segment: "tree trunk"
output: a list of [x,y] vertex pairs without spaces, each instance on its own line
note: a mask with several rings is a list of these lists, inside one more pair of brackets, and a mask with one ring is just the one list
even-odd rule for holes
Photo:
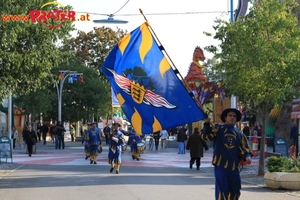
[[292,106],[292,101],[287,101],[289,102],[284,102],[284,104],[281,109],[280,113],[275,124],[275,138],[281,138],[279,137],[286,139],[288,142],[289,140],[289,136],[291,128],[292,127],[294,122],[291,118]]

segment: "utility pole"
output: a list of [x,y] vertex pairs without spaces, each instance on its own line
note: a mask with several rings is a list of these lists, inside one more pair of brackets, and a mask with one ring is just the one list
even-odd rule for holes
[[56,83],[57,92],[58,100],[58,122],[59,120],[62,124],[62,98],[63,86],[65,81],[68,77],[76,75],[77,78],[77,75],[82,76],[83,76],[83,73],[79,73],[76,71],[65,70],[61,70],[59,71],[60,75],[59,75],[61,79],[60,79],[59,83]]

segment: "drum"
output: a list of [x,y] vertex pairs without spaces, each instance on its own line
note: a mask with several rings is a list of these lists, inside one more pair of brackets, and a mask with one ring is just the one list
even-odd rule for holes
[[145,141],[144,141],[137,143],[137,150],[139,154],[144,154],[146,150],[146,145]]

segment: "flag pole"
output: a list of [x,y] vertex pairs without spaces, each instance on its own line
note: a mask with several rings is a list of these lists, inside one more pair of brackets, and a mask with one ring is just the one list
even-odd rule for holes
[[[184,85],[189,89],[187,90],[192,91],[190,87],[184,79],[177,68],[176,67],[172,60],[164,48],[163,47],[164,52],[168,59],[171,63],[172,64],[171,67],[178,72],[175,74],[178,74],[183,82],[184,82]],[[163,46],[161,42],[160,41],[152,28],[148,22],[148,21],[146,17],[143,13],[142,9],[139,9],[140,12],[143,16],[148,25],[149,29],[153,34],[155,38],[161,47],[162,46]],[[197,98],[196,99],[194,95],[193,98],[198,106],[199,106],[202,111],[203,109],[203,107]]]

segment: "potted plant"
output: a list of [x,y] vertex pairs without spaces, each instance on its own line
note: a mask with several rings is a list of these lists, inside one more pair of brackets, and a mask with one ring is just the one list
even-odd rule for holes
[[300,188],[300,160],[299,158],[295,159],[296,158],[279,157],[271,156],[267,161],[267,165],[268,171],[264,176],[264,180],[266,185],[271,188],[277,189],[281,188],[284,189],[299,190]]

